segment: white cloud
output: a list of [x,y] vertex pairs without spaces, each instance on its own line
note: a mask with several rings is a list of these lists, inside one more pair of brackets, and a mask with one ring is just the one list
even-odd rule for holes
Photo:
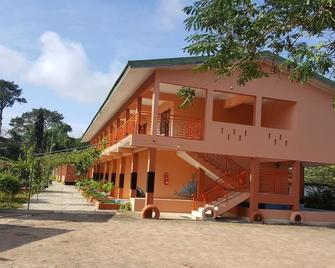
[[107,93],[112,86],[118,75],[122,65],[116,61],[111,64],[109,72],[101,72],[95,69],[90,61],[83,47],[80,43],[61,39],[57,33],[53,32],[46,32],[40,36],[41,45],[39,55],[37,58],[30,61],[22,54],[4,46],[0,45],[0,77],[2,78],[23,81],[29,84],[51,89],[61,96],[78,102],[91,103],[100,102],[106,97]]
[[159,3],[158,7],[156,11],[156,19],[157,19],[159,23],[158,27],[165,29],[166,31],[170,31],[174,29],[177,25],[177,24],[181,22],[184,14],[182,10],[185,5],[185,0],[160,0]]
[[3,78],[12,79],[13,77],[17,78],[17,75],[24,74],[28,66],[28,62],[24,56],[19,53],[4,46],[0,45],[0,72],[1,78]]
[[95,70],[89,60],[84,49],[80,43],[72,41],[63,40],[54,32],[46,32],[39,38],[42,44],[40,54],[36,60],[32,62],[31,67],[27,73],[27,80],[31,83],[40,86],[48,87],[64,97],[81,102],[96,102],[100,101],[106,96],[107,92],[112,86],[120,70],[114,70],[104,73]]

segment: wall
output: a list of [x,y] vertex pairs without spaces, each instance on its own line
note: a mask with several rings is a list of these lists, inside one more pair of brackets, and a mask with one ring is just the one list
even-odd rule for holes
[[[176,195],[176,192],[180,192],[181,188],[186,184],[192,180],[193,173],[197,178],[197,170],[179,157],[177,156],[175,151],[164,151],[158,150],[157,153],[156,168],[155,185],[154,196],[158,198],[183,198]],[[168,185],[164,185],[164,174],[166,171],[168,173],[169,183]]]
[[224,108],[224,100],[214,100],[213,109],[213,121],[225,122],[230,123],[241,124],[252,125],[253,123],[253,117],[254,109],[252,105],[244,104],[239,105],[231,108],[225,109]]
[[137,146],[151,146],[173,150],[180,150],[202,152],[207,152],[230,155],[288,160],[297,160],[321,163],[335,163],[333,152],[335,151],[335,143],[333,138],[335,134],[335,112],[331,105],[333,95],[313,85],[307,83],[303,85],[291,82],[287,75],[283,73],[272,75],[266,78],[253,80],[244,86],[236,86],[236,73],[225,79],[217,79],[213,73],[195,73],[191,70],[158,70],[156,79],[161,82],[207,89],[211,92],[219,90],[256,96],[259,109],[262,97],[286,100],[296,102],[295,116],[289,119],[294,127],[290,130],[286,130],[260,127],[260,114],[258,109],[256,126],[251,126],[218,122],[211,121],[212,116],[208,113],[205,128],[205,140],[198,141],[157,136],[158,137],[147,137],[136,135],[132,138],[131,144]]
[[294,127],[295,115],[295,103],[283,101],[272,101],[274,102],[263,103],[262,106],[261,127],[267,127],[283,129],[291,129]]

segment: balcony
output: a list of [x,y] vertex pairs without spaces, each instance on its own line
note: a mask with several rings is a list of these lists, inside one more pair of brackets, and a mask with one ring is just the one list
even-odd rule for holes
[[[186,117],[182,116],[168,115],[164,113],[158,114],[157,121],[157,135],[178,138],[197,140],[201,140],[203,136],[203,125],[201,119]],[[117,129],[109,135],[109,139],[107,141],[108,146],[110,146],[132,134],[145,134],[152,135],[152,124],[151,120],[152,116],[150,112],[137,112],[130,116],[130,118],[125,122]]]

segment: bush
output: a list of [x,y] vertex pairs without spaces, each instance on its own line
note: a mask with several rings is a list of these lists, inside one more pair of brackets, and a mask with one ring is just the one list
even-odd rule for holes
[[305,206],[309,208],[321,209],[330,210],[335,210],[335,187],[332,187],[328,185],[314,184],[308,184],[306,185],[305,186],[305,192],[306,192],[304,200],[305,202]]
[[11,205],[13,197],[20,192],[21,186],[20,181],[16,178],[13,176],[6,174],[2,174],[4,175],[0,175],[0,191],[3,196],[4,196],[6,201],[9,207]]
[[120,206],[120,210],[125,211],[131,211],[131,203],[129,202],[125,202],[127,203],[121,203]]

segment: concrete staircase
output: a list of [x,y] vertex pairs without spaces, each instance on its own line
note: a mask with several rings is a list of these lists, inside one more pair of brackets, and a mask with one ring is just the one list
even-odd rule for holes
[[232,208],[249,198],[249,171],[242,167],[228,156],[202,153],[188,152],[177,152],[177,155],[194,167],[203,169],[206,175],[212,179],[216,184],[209,189],[208,189],[200,196],[199,196],[194,200],[193,207],[197,207],[200,203],[202,205],[196,210],[192,210],[192,217],[196,219],[214,219],[220,216]]
[[198,209],[192,211],[192,218],[195,219],[214,219],[221,216],[225,213],[232,208],[245,201],[249,198],[250,194],[249,192],[237,192],[231,191],[224,197],[218,198],[218,199],[209,203],[204,206],[198,207]]

